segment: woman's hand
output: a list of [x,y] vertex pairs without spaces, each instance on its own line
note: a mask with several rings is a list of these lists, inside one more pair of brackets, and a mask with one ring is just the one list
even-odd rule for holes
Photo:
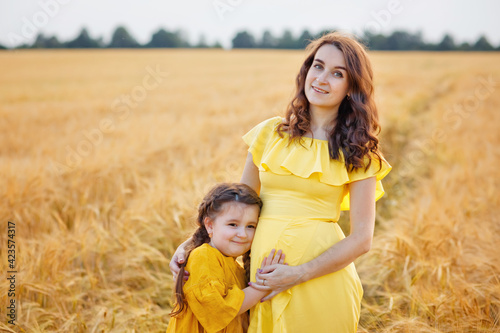
[[252,283],[252,287],[258,290],[265,291],[270,291],[272,292],[262,299],[262,301],[266,301],[272,298],[281,292],[285,291],[302,282],[302,278],[305,274],[304,270],[299,266],[289,266],[286,264],[279,263],[266,266],[259,270],[256,274],[256,283]]
[[[185,253],[186,255],[185,249],[186,243],[191,240],[189,238],[188,240],[180,245],[176,250],[170,261],[169,266],[170,269],[173,275],[173,280],[176,281],[177,279],[177,275],[179,274],[180,270],[180,265],[184,263],[185,261]],[[184,276],[184,281],[188,280],[189,272],[185,271]]]
[[[280,250],[276,251],[275,249],[272,249],[269,255],[263,259],[260,269],[257,271],[261,271],[265,268],[269,267],[273,265],[284,264],[285,262],[285,254]],[[248,285],[252,287],[257,286],[255,289],[262,291],[269,292],[271,291],[271,289],[265,286],[258,284],[259,280],[257,280],[257,284],[251,281]]]

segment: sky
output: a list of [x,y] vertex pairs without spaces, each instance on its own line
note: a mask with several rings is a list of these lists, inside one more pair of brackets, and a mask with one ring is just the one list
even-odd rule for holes
[[74,39],[85,26],[92,38],[102,37],[105,42],[109,41],[115,28],[121,25],[126,27],[131,35],[140,43],[148,43],[152,34],[162,27],[170,31],[181,30],[191,43],[197,43],[202,35],[210,45],[217,41],[226,48],[230,48],[232,39],[238,31],[247,30],[259,39],[265,30],[269,30],[276,36],[280,36],[286,28],[297,37],[306,28],[313,34],[325,29],[335,29],[358,34],[365,30],[387,34],[398,29],[413,33],[422,32],[424,40],[430,42],[439,42],[446,33],[450,33],[458,44],[465,41],[472,43],[484,34],[494,46],[500,45],[500,0],[359,0],[345,1],[328,0],[189,0],[185,1],[161,0],[27,0],[20,1],[0,0],[0,44],[10,47],[33,42],[39,32],[47,36],[55,35],[61,42]]

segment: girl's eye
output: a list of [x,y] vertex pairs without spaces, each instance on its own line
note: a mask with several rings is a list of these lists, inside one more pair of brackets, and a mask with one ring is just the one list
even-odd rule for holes
[[230,223],[227,225],[234,227],[236,226],[236,223]]
[[248,228],[254,229],[257,227],[254,225],[249,225]]

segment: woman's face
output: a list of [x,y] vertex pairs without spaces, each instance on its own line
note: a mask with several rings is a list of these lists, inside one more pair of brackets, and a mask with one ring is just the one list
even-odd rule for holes
[[330,44],[325,44],[318,49],[315,56],[312,64],[307,74],[305,82],[305,94],[310,104],[311,112],[315,109],[320,109],[337,112],[340,104],[348,92],[348,88],[349,84],[347,76],[346,66],[343,53],[336,47]]

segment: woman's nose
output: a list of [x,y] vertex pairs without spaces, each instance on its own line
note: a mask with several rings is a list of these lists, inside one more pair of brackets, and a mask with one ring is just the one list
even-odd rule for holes
[[316,81],[321,84],[324,84],[326,81],[325,82],[326,78],[325,74],[324,72],[320,74],[316,77]]

